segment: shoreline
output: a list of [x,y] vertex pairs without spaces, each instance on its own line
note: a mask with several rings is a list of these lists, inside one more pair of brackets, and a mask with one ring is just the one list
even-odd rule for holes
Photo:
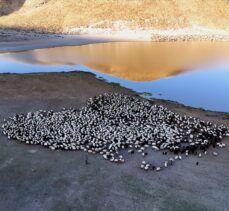
[[[4,73],[0,73],[0,79],[8,76],[17,77],[21,77],[25,76],[32,77],[43,75],[45,76],[45,75],[49,76],[50,74],[53,75],[57,75],[62,74],[66,75],[71,74],[88,74],[97,79],[107,84],[111,84],[116,85],[126,90],[128,90],[133,93],[137,96],[146,100],[152,101],[153,102],[159,105],[163,105],[176,112],[176,108],[178,108],[178,114],[180,109],[182,110],[189,111],[194,114],[196,113],[194,112],[199,112],[206,113],[206,116],[210,116],[215,117],[213,116],[218,116],[222,117],[222,120],[226,120],[226,124],[229,126],[229,122],[227,123],[227,120],[229,120],[229,112],[223,111],[210,110],[200,107],[192,107],[192,106],[181,103],[174,100],[155,98],[152,95],[150,98],[144,97],[144,95],[149,93],[139,92],[138,92],[130,88],[122,86],[121,84],[114,82],[110,82],[103,78],[99,76],[98,76],[94,73],[86,71],[78,70],[72,70],[68,71],[63,71],[57,72],[59,71],[49,72],[37,72],[17,73],[6,72]],[[198,116],[195,117],[199,118]]]
[[44,34],[32,32],[9,30],[0,29],[0,53],[15,52],[31,50],[37,49],[50,48],[65,46],[76,46],[92,44],[101,43],[111,42],[140,41],[145,41],[147,40],[134,39],[117,36],[111,37],[113,36],[90,35],[77,35],[55,34]]
[[[1,33],[6,31],[0,29],[0,53],[7,53],[23,51],[46,48],[53,48],[63,46],[76,46],[92,44],[100,43],[115,42],[128,42],[135,41],[150,42],[146,40],[128,39],[124,39],[120,37],[113,37],[97,35],[96,36],[92,35],[72,35],[50,34],[42,34],[31,32],[24,32],[20,35],[20,31],[11,30],[6,32],[12,35],[6,40],[1,39]],[[160,102],[166,105],[168,101],[170,105],[177,105],[181,107],[185,107],[189,109],[196,109],[200,111],[207,112],[211,112],[224,115],[229,114],[226,112],[222,112],[216,111],[206,110],[202,108],[197,108],[181,104],[179,102],[173,101],[154,98],[155,102]],[[36,73],[20,73],[20,75],[29,74],[44,74],[41,72]],[[15,75],[15,73],[1,73],[0,75],[5,74]],[[75,72],[74,70],[69,72],[64,73],[70,73]],[[109,83],[105,79],[104,82]],[[57,74],[59,72],[52,72]],[[11,39],[12,38],[15,40],[11,41]],[[171,106],[172,109],[175,106]],[[34,35],[36,35],[35,37],[34,39]]]
[[148,28],[140,27],[136,29],[132,29],[122,23],[121,27],[105,28],[101,28],[94,26],[87,27],[71,28],[67,28],[63,30],[63,33],[70,34],[78,34],[93,35],[121,37],[123,38],[134,39],[149,41],[161,42],[166,41],[229,41],[229,32],[225,30],[213,29],[206,27],[195,25],[191,27],[187,27],[176,29],[170,28],[172,29],[160,29]]
[[[78,1],[48,0],[0,0],[0,11],[0,53],[2,57],[0,79],[0,210],[101,210],[138,211],[167,210],[186,211],[205,210],[229,210],[229,133],[214,132],[211,128],[223,125],[229,128],[229,111],[225,105],[229,104],[225,93],[227,89],[227,78],[223,68],[222,75],[217,73],[222,69],[213,67],[214,62],[207,64],[214,70],[212,75],[182,78],[156,86],[148,83],[137,84],[126,81],[110,79],[104,75],[125,70],[125,78],[137,78],[137,69],[142,81],[179,74],[184,70],[193,69],[186,65],[186,60],[195,67],[195,61],[202,61],[204,57],[212,59],[219,51],[213,44],[221,45],[227,49],[229,42],[229,3],[225,0],[219,2],[191,0],[160,1],[142,0],[133,1],[125,0]],[[93,154],[87,150],[96,147],[101,147],[100,151],[114,146],[122,146],[121,153],[126,162],[122,164],[107,161],[108,155]],[[161,171],[142,171],[141,163],[148,163],[153,167],[162,167]],[[107,94],[115,93],[127,96],[128,101],[122,98],[106,98]],[[193,144],[201,150],[193,154],[186,146]],[[83,148],[76,152],[71,145],[78,141]],[[202,105],[222,112],[207,110],[191,106]],[[116,63],[119,57],[128,64],[127,68]],[[92,98],[104,95],[103,100],[97,100],[89,107]],[[171,152],[178,146],[184,153],[177,153],[178,157]],[[143,66],[150,61],[155,61],[155,72],[151,66]],[[8,129],[4,125],[8,119],[14,120]],[[20,114],[28,116],[29,122],[22,121]],[[167,168],[169,159],[173,159],[172,168]],[[47,49],[65,46],[82,46],[56,49]],[[105,63],[105,57],[111,52],[118,56],[111,55]],[[80,67],[81,63],[91,68],[91,72],[85,68]],[[140,49],[135,43],[113,43],[116,42],[139,42]],[[168,43],[177,46],[177,51],[169,45],[161,48]],[[209,148],[201,148],[204,143],[210,143]],[[161,97],[175,99],[180,102],[158,98]],[[188,89],[180,95],[176,90]],[[165,143],[169,146],[168,151],[161,145]],[[87,55],[93,58],[83,63]],[[154,50],[148,52],[144,44]],[[101,74],[94,70],[98,66],[101,70]],[[216,144],[215,140],[221,140],[220,133],[223,141]],[[211,48],[199,47],[206,44]],[[60,64],[69,65],[64,69]],[[44,148],[49,143],[52,148]],[[137,47],[130,49],[129,44]],[[184,95],[188,100],[182,101]],[[65,112],[69,115],[58,115]],[[168,65],[168,73],[164,67]],[[107,139],[102,137],[108,133]],[[178,96],[173,98],[173,92]],[[85,56],[82,60],[77,57]],[[22,51],[36,50],[31,52]],[[192,86],[185,82],[189,81]]]
[[71,30],[67,30],[63,33],[54,34],[50,33],[45,34],[37,32],[20,30],[2,29],[0,27],[0,53],[13,52],[32,50],[34,49],[51,48],[65,46],[75,46],[91,44],[111,42],[133,42],[137,41],[148,42],[187,42],[191,41],[204,42],[229,42],[229,33],[218,32],[213,30],[213,32],[207,30],[199,31],[191,30],[187,29],[175,30],[138,30],[140,31],[132,30],[126,30],[114,33],[112,31],[106,32],[107,29],[101,29],[79,28],[72,31]]
[[[72,35],[50,34],[41,34],[33,32],[23,32],[21,35],[21,31],[9,30],[5,31],[5,30],[0,29],[0,53],[7,53],[23,51],[46,48],[53,48],[63,46],[76,46],[92,44],[100,43],[115,42],[126,42],[135,41],[150,42],[142,39],[126,39],[119,37],[114,37],[98,35]],[[188,109],[196,109],[200,111],[207,112],[211,112],[224,115],[229,114],[226,112],[222,112],[216,111],[206,110],[202,108],[197,108],[181,104],[179,102],[173,101],[154,98],[153,100],[156,102],[160,102],[164,104],[170,103],[169,104],[172,108],[177,105],[180,107],[184,107]],[[1,38],[2,33],[8,33],[10,36],[5,40]],[[23,73],[19,75],[29,74],[33,75],[34,74],[48,74],[40,72],[36,73]],[[17,75],[14,73],[1,73],[0,76],[4,74]],[[67,72],[64,73],[73,73],[77,71],[73,71]],[[54,74],[58,74],[58,72],[53,72]],[[104,81],[106,83],[110,83],[105,80]],[[139,93],[136,94],[140,95]]]
[[[12,88],[10,84],[11,80],[10,78],[18,80],[29,78],[34,81],[38,77],[44,79],[48,78],[53,87],[57,85],[51,81],[51,77],[64,78],[73,76],[75,77],[88,76],[94,80],[104,84],[110,85],[114,88],[119,90],[120,89],[126,92],[123,92],[129,94],[154,102],[155,104],[162,105],[175,112],[180,113],[178,114],[192,115],[197,118],[203,118],[207,121],[212,121],[218,124],[224,124],[229,127],[229,113],[225,112],[207,110],[203,108],[197,108],[190,106],[174,101],[154,98],[148,99],[140,95],[142,94],[128,88],[124,87],[117,83],[107,82],[104,78],[99,78],[93,73],[80,71],[74,70],[76,71],[62,72],[47,72],[25,73],[0,73],[0,82],[1,80],[5,83],[0,84],[0,90],[7,90]],[[26,90],[26,86],[30,85],[31,87],[32,83],[28,82],[25,86],[22,84],[18,86],[24,91]],[[4,94],[0,92],[0,96],[2,100],[8,99],[9,94]],[[40,90],[37,86],[36,92],[42,92],[42,88]],[[10,94],[12,97],[17,98],[17,93],[14,97],[11,92]],[[15,92],[20,91],[15,89]],[[19,94],[20,98],[23,95]],[[45,86],[49,86],[47,83]],[[5,84],[8,87],[4,87]],[[24,97],[29,97],[25,95]],[[30,93],[28,93],[30,97]],[[58,89],[58,87],[55,88]]]

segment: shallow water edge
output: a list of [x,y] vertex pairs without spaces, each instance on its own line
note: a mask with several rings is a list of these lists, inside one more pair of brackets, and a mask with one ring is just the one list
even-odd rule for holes
[[[76,93],[78,93],[80,88],[79,98],[83,97],[85,100],[87,95],[82,91],[90,88],[90,84],[91,82],[93,87],[96,84],[98,84],[109,93],[118,92],[132,95],[147,99],[154,102],[155,104],[162,105],[177,113],[182,114],[186,114],[198,118],[202,118],[207,121],[211,121],[217,124],[223,124],[229,127],[229,112],[223,112],[213,111],[201,108],[197,108],[190,106],[185,105],[181,103],[175,101],[155,98],[147,93],[137,92],[130,88],[123,87],[121,83],[116,82],[112,82],[107,79],[97,75],[96,73],[79,70],[73,70],[75,71],[61,72],[47,72],[25,73],[21,74],[15,73],[0,73],[0,96],[3,101],[7,100],[15,99],[15,103],[17,100],[24,99],[36,100],[39,99],[65,99],[65,97],[69,98],[70,100],[76,97]],[[92,96],[89,97],[95,96],[92,91]],[[9,90],[6,92],[2,91],[4,90]],[[24,83],[21,83],[22,79]],[[107,87],[111,87],[108,90]],[[80,84],[83,83],[83,86]]]
[[229,90],[229,68],[228,57],[229,45],[224,43],[195,42],[189,43],[179,42],[175,43],[167,42],[162,43],[144,42],[115,42],[113,43],[107,43],[69,47],[69,46],[47,49],[41,49],[16,53],[0,54],[0,72],[24,73],[33,72],[57,72],[79,70],[93,73],[109,82],[119,83],[122,86],[144,94],[145,98],[162,99],[169,100],[178,102],[182,104],[197,108],[203,108],[207,110],[225,112],[229,112],[229,97],[227,97],[227,90]]

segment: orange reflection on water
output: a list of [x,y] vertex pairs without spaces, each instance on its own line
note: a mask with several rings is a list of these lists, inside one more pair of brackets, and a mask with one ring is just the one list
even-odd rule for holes
[[70,46],[36,50],[4,55],[8,59],[12,59],[23,62],[36,64],[61,65],[73,65],[82,64],[92,68],[98,71],[129,80],[140,81],[150,81],[178,74],[182,72],[190,70],[198,66],[212,61],[222,57],[229,59],[229,42],[147,42],[119,42],[117,43],[111,43],[93,44],[81,46]]

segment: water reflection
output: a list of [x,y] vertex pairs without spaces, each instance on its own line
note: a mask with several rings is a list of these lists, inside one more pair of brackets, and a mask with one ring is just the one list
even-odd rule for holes
[[20,73],[35,72],[54,72],[80,70],[94,73],[99,77],[101,77],[110,82],[118,83],[125,87],[129,88],[141,93],[145,92],[153,95],[148,97],[173,100],[194,107],[201,107],[209,110],[229,112],[229,47],[229,43],[136,43],[108,43],[103,44],[73,47],[63,47],[51,49],[46,49],[0,55],[0,72],[16,72]]
[[140,81],[149,81],[175,75],[177,74],[194,68],[201,64],[207,63],[212,60],[216,60],[222,56],[229,55],[229,43],[221,43],[193,42],[163,42],[159,43],[155,42],[126,42],[122,43],[108,43],[78,46],[71,46],[46,49],[42,49],[18,53],[13,53],[6,55],[1,55],[0,60],[6,59],[15,60],[26,63],[56,65],[73,65],[82,64],[98,71],[129,80]]

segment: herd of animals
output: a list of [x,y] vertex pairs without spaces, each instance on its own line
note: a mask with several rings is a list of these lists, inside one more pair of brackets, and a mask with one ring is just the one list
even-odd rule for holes
[[[159,171],[173,165],[176,160],[181,160],[184,156],[188,157],[191,153],[200,157],[207,153],[208,147],[224,147],[227,145],[222,142],[223,138],[229,135],[229,129],[222,125],[218,126],[210,122],[206,122],[194,117],[184,115],[180,115],[169,110],[163,106],[157,105],[150,101],[138,97],[115,93],[111,94],[105,94],[89,99],[86,106],[78,110],[73,108],[65,109],[65,108],[58,112],[42,110],[32,113],[16,115],[4,121],[2,128],[3,133],[10,139],[15,139],[26,144],[39,145],[50,148],[52,150],[82,150],[89,153],[101,155],[106,160],[117,163],[124,163],[125,159],[123,154],[124,150],[131,154],[140,153],[143,159],[139,164],[140,168],[147,171],[152,170]],[[171,154],[170,158],[158,166],[144,160],[148,153],[149,149],[160,151],[164,154]],[[213,151],[213,155],[217,156],[217,152]],[[197,161],[196,165],[200,164]]]

